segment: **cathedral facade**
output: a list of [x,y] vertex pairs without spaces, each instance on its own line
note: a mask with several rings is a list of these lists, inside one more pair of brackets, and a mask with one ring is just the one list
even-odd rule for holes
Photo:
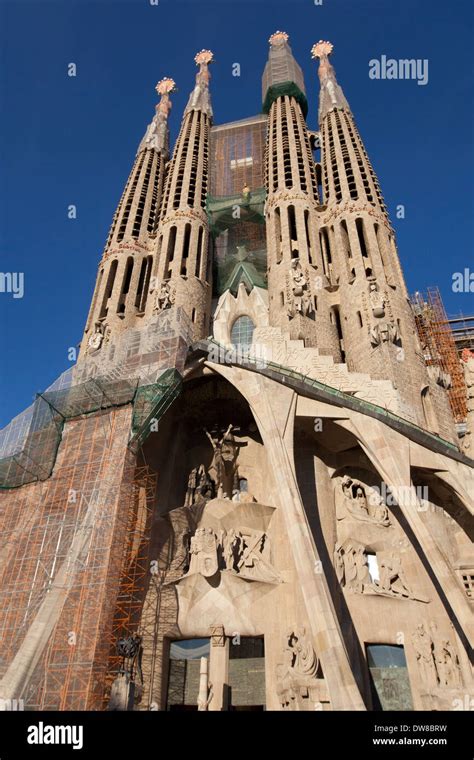
[[448,399],[449,378],[432,363],[427,366],[404,281],[393,230],[377,177],[330,59],[332,44],[322,40],[312,47],[320,82],[318,131],[307,127],[308,102],[303,75],[283,31],[272,34],[262,81],[262,113],[227,124],[214,125],[210,91],[211,51],[196,54],[197,76],[171,153],[168,120],[175,84],[169,77],[158,82],[159,104],[138,150],[104,248],[77,363],[2,432],[1,477],[2,574],[0,699],[23,700],[27,708],[45,710],[458,710],[474,704],[472,662],[474,578],[473,459],[458,437]]

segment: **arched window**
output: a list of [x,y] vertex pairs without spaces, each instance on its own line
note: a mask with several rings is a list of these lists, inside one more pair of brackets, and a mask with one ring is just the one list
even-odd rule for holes
[[243,315],[234,321],[231,331],[231,341],[234,346],[250,346],[252,342],[255,326],[253,321],[247,315]]

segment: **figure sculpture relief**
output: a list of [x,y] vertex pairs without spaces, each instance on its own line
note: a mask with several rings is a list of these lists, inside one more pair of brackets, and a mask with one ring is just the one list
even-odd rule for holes
[[390,342],[394,344],[400,344],[400,336],[398,326],[393,322],[384,322],[382,323],[376,324],[371,328],[370,335],[372,347],[375,347],[381,344]]
[[186,507],[190,507],[198,501],[213,499],[215,492],[215,485],[212,480],[204,465],[202,464],[192,469],[189,474],[187,488],[184,505]]
[[216,536],[212,528],[208,527],[197,528],[195,534],[191,537],[190,546],[190,564],[188,574],[192,574],[199,573],[205,577],[212,577],[218,571],[217,546]]
[[410,598],[415,598],[404,575],[401,563],[401,558],[396,554],[392,552],[387,554],[381,553],[377,555],[379,561],[380,575],[379,582],[374,585],[385,592],[404,595]]
[[220,570],[230,571],[243,579],[268,583],[280,583],[280,577],[270,561],[269,539],[265,532],[243,528],[239,530],[232,528],[220,531],[219,537],[211,528],[198,528],[191,539],[190,550],[190,562],[188,575],[199,573],[207,577]]
[[379,290],[377,282],[373,280],[369,282],[369,298],[370,304],[372,311],[372,315],[377,318],[385,317],[385,300],[383,294]]
[[431,689],[442,687],[453,688],[458,688],[462,686],[462,681],[460,665],[455,649],[448,639],[438,637],[437,629],[435,624],[431,623],[431,635],[426,629],[423,623],[420,623],[412,635],[412,642],[415,652],[421,680],[426,688]]
[[308,274],[303,272],[299,258],[294,258],[291,263],[291,268],[287,280],[288,316],[293,317],[299,314],[303,316],[309,316],[315,312],[310,290]]
[[277,691],[281,706],[285,709],[294,710],[313,709],[313,703],[317,698],[317,675],[319,668],[319,661],[304,627],[290,630],[286,635],[283,653],[283,663],[278,664],[276,669],[277,681]]
[[348,538],[343,543],[337,542],[335,546],[334,565],[337,578],[341,586],[346,587],[350,593],[375,594],[406,599],[414,599],[425,602],[430,600],[414,594],[406,578],[402,565],[401,557],[393,551],[386,552],[380,551],[375,554],[380,576],[378,580],[372,578],[369,570],[367,549],[364,545],[354,539]]
[[175,294],[172,290],[169,282],[164,281],[161,285],[159,291],[156,296],[155,301],[155,305],[154,307],[155,311],[163,311],[170,308],[173,304],[175,300]]
[[104,340],[106,329],[106,325],[101,322],[96,322],[94,332],[89,338],[88,343],[88,347],[92,350],[98,350],[101,346]]
[[370,586],[371,582],[368,566],[367,558],[364,546],[355,540],[349,540],[341,544],[336,542],[335,553],[335,566],[338,579],[342,586],[346,586],[350,592],[363,593],[367,585]]
[[337,509],[337,520],[344,520],[348,515],[359,521],[371,523],[378,526],[386,527],[390,525],[390,521],[387,508],[383,502],[382,498],[373,489],[369,493],[369,498],[367,498],[367,487],[361,482],[346,475],[342,478],[341,486],[343,497],[341,507]]
[[208,471],[214,476],[213,479],[216,484],[218,498],[231,498],[234,487],[237,477],[237,466],[236,462],[238,451],[238,447],[232,433],[232,424],[230,424],[224,434],[220,437],[217,433],[212,434],[205,430],[207,436],[213,448],[214,452],[212,462]]

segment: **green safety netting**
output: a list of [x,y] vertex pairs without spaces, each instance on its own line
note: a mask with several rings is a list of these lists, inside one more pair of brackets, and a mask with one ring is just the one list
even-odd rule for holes
[[[214,285],[216,293],[220,295],[228,289],[235,295],[241,282],[243,282],[249,292],[253,286],[267,288],[267,258],[266,249],[252,251],[248,251],[243,247],[239,250],[233,253],[229,253],[224,257],[216,256],[214,260]],[[244,252],[242,257],[242,248]]]
[[70,387],[38,394],[33,405],[26,433],[23,439],[11,454],[0,459],[0,489],[14,488],[38,480],[45,480],[51,475],[61,439],[64,424],[68,419],[111,407],[119,406],[132,401],[136,392],[137,380],[108,380],[104,378],[94,378]]
[[211,234],[216,237],[240,221],[252,222],[264,225],[264,205],[266,197],[266,192],[265,188],[259,188],[250,192],[244,194],[240,193],[233,195],[216,197],[208,195],[206,199],[206,211],[208,216]]
[[64,424],[68,419],[133,402],[132,428],[129,447],[136,452],[153,428],[150,422],[159,420],[180,392],[182,383],[181,374],[175,369],[164,370],[156,383],[139,387],[137,379],[125,380],[111,380],[104,378],[94,378],[68,388],[38,394],[29,415],[27,432],[11,454],[0,459],[0,489],[15,488],[37,480],[46,480],[52,473],[62,435]]
[[214,239],[213,268],[213,284],[214,294],[219,296],[228,289],[235,295],[242,281],[249,291],[254,286],[267,288],[267,271],[266,232],[264,222],[264,207],[266,195],[265,188],[260,188],[245,195],[239,194],[222,197],[207,196],[206,204],[209,220]]
[[305,118],[306,118],[308,111],[308,104],[306,96],[298,86],[293,81],[286,81],[286,82],[274,84],[268,87],[262,107],[263,113],[268,114],[273,102],[280,97],[287,95],[290,97],[294,97],[301,107]]
[[176,369],[169,369],[162,374],[157,382],[146,386],[139,387],[135,396],[132,423],[132,431],[129,446],[135,453],[145,441],[150,433],[156,431],[159,420],[181,392],[182,384],[182,377]]

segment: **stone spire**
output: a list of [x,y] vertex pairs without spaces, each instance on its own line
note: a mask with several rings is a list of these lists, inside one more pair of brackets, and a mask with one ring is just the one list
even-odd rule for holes
[[81,347],[81,355],[96,353],[109,341],[113,342],[115,336],[126,328],[134,324],[137,317],[141,320],[144,314],[148,296],[153,260],[151,247],[160,214],[167,161],[169,157],[169,141],[168,116],[171,109],[170,94],[175,91],[175,82],[167,76],[155,86],[161,100],[156,107],[156,112],[140,144],[129,176],[114,216],[99,268],[95,289]]
[[270,53],[264,76],[264,110],[268,107],[268,126],[265,152],[267,197],[266,205],[267,260],[270,326],[280,328],[293,339],[305,341],[305,345],[317,347],[322,354],[327,354],[339,359],[339,342],[336,327],[331,321],[329,292],[326,288],[329,284],[318,236],[318,215],[319,199],[316,171],[305,115],[306,100],[302,72],[291,53],[286,32],[276,32],[270,39]]
[[321,85],[319,109],[319,124],[321,143],[321,178],[324,195],[322,208],[318,215],[319,235],[323,257],[333,290],[333,322],[338,330],[342,359],[351,372],[367,373],[374,379],[391,381],[399,391],[408,417],[419,426],[440,433],[434,409],[440,410],[439,419],[449,419],[448,399],[442,387],[429,378],[422,353],[398,255],[397,247],[378,179],[350,109],[328,58],[333,48],[330,42],[320,41],[312,47],[312,57],[320,59],[319,74]]
[[319,104],[319,119],[320,123],[327,113],[336,108],[343,109],[350,111],[349,105],[340,86],[337,82],[335,71],[329,60],[329,56],[333,50],[333,46],[330,42],[321,40],[313,46],[311,52],[314,59],[319,58],[320,62],[318,72],[321,85]]
[[194,60],[199,67],[199,71],[196,75],[196,85],[191,93],[184,113],[186,114],[193,110],[202,111],[212,120],[213,115],[209,90],[210,73],[208,66],[213,60],[213,53],[208,50],[202,50],[196,55]]
[[151,317],[171,307],[181,307],[191,320],[194,338],[198,340],[209,334],[210,305],[212,292],[211,281],[212,272],[209,259],[209,227],[206,208],[209,168],[209,145],[212,114],[209,92],[209,75],[208,66],[214,58],[210,50],[201,50],[194,59],[199,68],[194,89],[191,94],[184,113],[180,130],[167,171],[160,217],[157,232],[153,274],[154,294],[147,306],[147,314]]
[[303,73],[301,68],[295,59],[288,41],[288,33],[278,31],[270,36],[269,41],[270,46],[268,59],[264,71],[262,79],[262,90],[263,112],[268,113],[271,105],[275,98],[283,94],[289,94],[295,97],[302,107],[305,116],[307,112],[307,106]]
[[142,151],[148,149],[153,149],[162,154],[166,159],[169,154],[169,137],[168,116],[172,106],[170,98],[170,94],[176,91],[176,86],[174,80],[170,78],[163,78],[157,85],[155,89],[161,97],[155,109],[156,113],[152,121],[149,125],[137,151],[137,155]]

